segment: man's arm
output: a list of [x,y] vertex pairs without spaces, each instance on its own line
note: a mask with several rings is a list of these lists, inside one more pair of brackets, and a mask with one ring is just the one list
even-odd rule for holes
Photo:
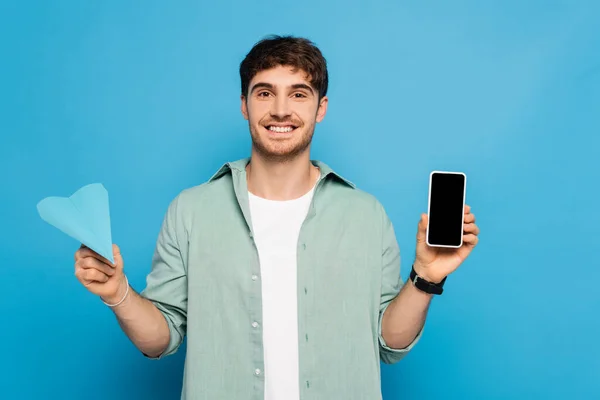
[[415,287],[412,281],[408,280],[403,286],[399,293],[387,308],[383,315],[382,328],[382,336],[389,347],[397,349],[403,349],[408,347],[412,343],[422,330],[424,326],[431,299],[433,295],[421,291]]
[[399,362],[414,346],[420,338],[431,298],[428,294],[422,293],[409,281],[403,284],[400,272],[400,251],[392,223],[382,206],[381,215],[382,230],[381,235],[381,291],[379,325],[379,337],[380,357],[383,362],[389,364]]
[[[188,256],[188,241],[181,210],[182,195],[180,194],[171,203],[164,218],[158,238],[154,255],[152,261],[152,270],[146,279],[147,285],[139,294],[140,303],[148,304],[148,308],[155,307],[157,312],[163,316],[161,322],[145,329],[155,330],[160,340],[155,348],[149,347],[154,351],[147,352],[142,350],[144,356],[154,359],[159,359],[175,353],[181,345],[186,334],[187,326],[187,306],[188,294],[186,261]],[[165,335],[164,329],[166,325],[168,333]]]
[[[400,258],[399,249],[392,224],[385,212],[382,211],[382,279],[379,329],[381,357],[384,362],[391,363],[399,361],[415,344],[421,336],[430,304],[433,295],[425,293],[416,288],[410,280],[403,285],[400,276]],[[427,214],[423,213],[418,225],[416,240],[417,244],[415,260],[413,266],[417,275],[432,283],[440,283],[447,276],[458,268],[471,252],[478,242],[479,227],[475,223],[475,217],[469,205],[465,205],[463,231],[463,246],[448,252],[426,245]]]
[[[170,340],[170,332],[168,324],[164,316],[152,302],[141,296],[129,286],[129,291],[123,302],[112,308],[119,324],[122,329],[136,347],[144,354],[153,358],[157,357],[166,350]],[[102,299],[109,304],[115,304],[125,295],[127,288],[126,283],[124,280],[118,292],[113,298]]]
[[152,260],[152,270],[146,279],[147,284],[143,291],[139,294],[129,288],[129,294],[122,304],[113,308],[121,327],[146,358],[160,359],[168,355],[175,353],[181,344],[186,333],[187,321],[187,278],[185,262],[187,258],[187,243],[179,206],[181,199],[181,194],[170,203],[159,233],[154,254]]
[[[381,340],[387,345],[387,352],[391,354],[391,358],[394,362],[399,356],[394,356],[394,351],[411,348],[418,339],[423,329],[430,304],[433,295],[425,293],[416,288],[410,280],[403,285],[399,293],[395,296],[395,289],[400,286],[393,284],[399,273],[399,253],[392,224],[384,213],[383,225],[382,268],[383,283],[382,292]],[[479,227],[475,223],[475,217],[471,210],[470,206],[466,205],[464,213],[463,238],[463,245],[459,248],[446,251],[426,245],[427,214],[423,213],[419,222],[416,237],[416,254],[413,266],[417,274],[429,282],[438,283],[458,268],[471,252],[478,242]]]
[[163,352],[167,347],[170,337],[169,327],[163,315],[154,304],[134,292],[132,288],[128,287],[128,283],[123,271],[123,259],[118,246],[113,244],[114,265],[86,246],[80,246],[75,255],[75,275],[88,290],[97,295],[106,303],[110,305],[122,329],[130,339],[142,352],[155,355]]
[[129,285],[125,275],[123,258],[117,245],[113,245],[114,265],[84,245],[75,253],[75,275],[88,290],[97,295],[106,303],[110,305],[121,328],[134,344],[146,357],[158,359],[175,352],[182,342],[186,332],[187,304],[187,278],[184,260],[187,256],[187,246],[180,246],[179,237],[184,236],[177,210],[178,198],[170,204],[160,231],[152,264],[152,271],[147,277],[147,286],[139,295]]

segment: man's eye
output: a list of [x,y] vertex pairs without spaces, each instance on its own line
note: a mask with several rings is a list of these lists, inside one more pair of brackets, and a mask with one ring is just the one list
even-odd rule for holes
[[269,93],[267,92],[261,92],[257,95],[260,97],[264,97],[269,96]]
[[302,93],[296,93],[294,96],[297,98],[305,98],[306,96]]

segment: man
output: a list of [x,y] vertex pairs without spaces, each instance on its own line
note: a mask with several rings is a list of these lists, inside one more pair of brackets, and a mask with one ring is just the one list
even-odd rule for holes
[[[76,277],[93,293],[99,296],[114,312],[123,331],[147,358],[158,359],[174,353],[187,336],[187,346],[182,399],[352,400],[381,399],[379,362],[395,363],[405,356],[420,338],[432,294],[401,281],[399,249],[391,222],[379,201],[339,175],[323,162],[311,160],[309,153],[315,126],[326,116],[328,76],[326,62],[318,48],[306,39],[290,37],[270,37],[256,44],[240,65],[242,113],[249,124],[252,141],[251,157],[226,164],[205,183],[182,191],[168,207],[158,238],[146,288],[139,295],[129,286],[118,246],[114,245],[115,265],[83,246],[75,254]],[[465,208],[464,245],[454,251],[440,251],[425,244],[427,215],[423,213],[418,224],[415,274],[437,286],[462,263],[477,243],[478,228],[469,207]]]

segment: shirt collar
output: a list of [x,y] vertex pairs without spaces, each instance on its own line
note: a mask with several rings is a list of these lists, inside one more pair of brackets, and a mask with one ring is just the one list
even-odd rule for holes
[[[250,160],[249,156],[248,158],[243,158],[235,161],[227,162],[220,167],[209,180],[209,182],[216,180],[228,173],[233,171],[245,173],[245,169]],[[320,169],[322,180],[330,176],[338,179],[338,180],[354,189],[357,188],[355,184],[334,171],[330,166],[323,162],[318,160],[311,160],[312,163]]]

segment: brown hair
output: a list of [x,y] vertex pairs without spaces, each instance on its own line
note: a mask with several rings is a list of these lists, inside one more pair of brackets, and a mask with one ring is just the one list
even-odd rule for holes
[[271,35],[256,43],[240,64],[241,91],[243,96],[247,98],[250,81],[258,72],[281,65],[292,67],[296,70],[300,69],[308,74],[311,84],[319,94],[319,100],[326,95],[328,87],[328,74],[326,61],[321,52],[309,39],[299,37]]

